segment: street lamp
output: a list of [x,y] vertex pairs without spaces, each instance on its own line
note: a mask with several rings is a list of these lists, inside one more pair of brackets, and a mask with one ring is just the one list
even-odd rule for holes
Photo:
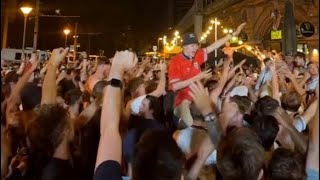
[[24,16],[24,24],[23,35],[22,50],[22,57],[24,60],[25,55],[24,51],[25,47],[25,40],[26,32],[27,18],[28,14],[32,11],[32,8],[30,7],[24,6],[26,7],[22,7],[19,9],[23,12]]
[[67,47],[67,37],[70,32],[70,30],[68,29],[64,29],[63,31],[65,35],[65,47]]

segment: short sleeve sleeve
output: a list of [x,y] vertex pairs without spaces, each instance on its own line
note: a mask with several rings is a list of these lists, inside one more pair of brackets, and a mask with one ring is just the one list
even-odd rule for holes
[[305,119],[303,116],[298,116],[300,117],[295,118],[293,122],[294,127],[300,132],[304,131],[306,128],[307,127]]
[[206,48],[203,48],[201,49],[197,52],[195,56],[195,60],[201,65],[202,64],[206,61],[207,61],[208,57]]

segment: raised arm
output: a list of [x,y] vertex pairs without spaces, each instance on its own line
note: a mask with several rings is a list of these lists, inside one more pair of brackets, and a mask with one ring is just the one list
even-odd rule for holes
[[246,59],[243,60],[231,69],[228,74],[228,80],[232,78],[232,76],[233,78],[237,69],[242,67],[242,66],[246,61]]
[[212,75],[211,70],[207,70],[207,71],[202,72],[199,74],[189,79],[182,81],[176,81],[172,82],[174,81],[168,82],[171,84],[171,88],[173,91],[177,91],[181,89],[185,88],[189,86],[193,83],[199,80],[206,79],[206,78],[210,78]]
[[207,47],[206,46],[207,52],[208,54],[212,52],[216,49],[217,49],[223,45],[234,36],[238,35],[244,27],[245,27],[246,23],[243,23],[237,27],[236,31],[231,34],[233,35],[229,34],[226,36],[216,41]]
[[37,67],[39,63],[39,61],[36,55],[37,54],[32,54],[31,59],[31,61],[32,65],[30,69],[24,73],[22,77],[20,78],[15,87],[10,95],[9,99],[7,101],[7,105],[6,112],[7,120],[8,124],[13,123],[12,118],[13,113],[17,110],[17,105],[19,102],[20,98],[20,94],[22,90],[25,86],[27,84],[28,80],[33,72]]
[[[310,127],[310,134],[309,139],[307,156],[306,165],[306,170],[311,169],[317,171],[319,174],[319,101],[317,101],[316,115],[314,117],[312,121],[312,125],[308,127]],[[319,98],[319,87],[316,88],[316,94],[318,100]]]
[[[303,99],[305,99],[306,93],[306,91],[300,86],[296,80],[295,76],[289,71],[287,71],[285,75],[288,79],[289,78],[296,91],[300,94],[299,95],[303,97]],[[304,100],[303,102],[305,104],[306,104]]]
[[67,54],[69,49],[67,48],[65,49],[61,48],[57,48],[59,49],[54,49],[49,60],[48,65],[47,72],[44,79],[42,90],[42,95],[41,104],[56,104],[57,92],[56,75],[56,71],[58,68],[60,64]]
[[307,143],[299,132],[292,124],[292,120],[285,110],[281,107],[279,106],[276,110],[273,115],[284,128],[287,132],[288,131],[293,141],[298,152],[305,154],[307,151]]
[[[215,109],[215,106],[210,99],[209,95],[208,90],[204,88],[202,84],[199,82],[195,83],[197,84],[193,84],[190,86],[191,92],[189,92],[189,93],[193,100],[196,106],[204,117],[206,120],[206,117],[210,116],[212,117],[209,122],[208,126],[209,134],[211,136],[206,136],[204,140],[203,140],[197,153],[198,156],[195,162],[191,168],[187,176],[187,179],[192,179],[192,180],[197,178],[202,167],[205,162],[209,156],[217,146],[221,135],[221,130],[220,132],[219,127],[221,127],[216,125],[220,123],[215,122],[213,122],[218,120],[214,117],[217,117]],[[207,120],[209,120],[208,117]]]
[[310,80],[311,75],[308,71],[304,73],[304,76],[302,80],[301,81],[300,83],[299,81],[299,86],[302,87],[304,87],[306,83],[308,80],[309,78]]
[[[100,139],[96,161],[96,168],[102,163],[109,160],[115,161],[121,164],[121,154],[122,156],[121,144],[122,144],[120,135],[119,130],[120,117],[122,110],[122,90],[118,87],[114,87],[110,85],[107,85],[104,90],[104,94],[102,108],[100,128]],[[113,59],[109,77],[109,79],[117,79],[123,82],[123,77],[124,73],[135,66],[138,60],[138,59],[132,52],[126,51],[116,53]]]
[[46,63],[40,71],[40,75],[42,78],[45,74],[47,70],[48,64],[49,63]]
[[231,59],[229,59],[225,61],[222,74],[220,81],[219,79],[218,87],[213,90],[210,95],[211,99],[214,102],[212,103],[217,103],[217,100],[219,96],[223,90],[224,87],[228,79],[228,75],[230,67]]
[[87,124],[92,118],[95,114],[98,109],[99,109],[100,103],[101,100],[97,99],[94,101],[82,111],[76,119],[75,118],[74,124],[74,128],[75,130],[79,129]]
[[82,63],[82,67],[80,71],[80,81],[82,82],[86,81],[88,76],[87,73],[88,60],[86,59],[84,59]]
[[271,66],[270,67],[270,68],[272,75],[272,97],[275,99],[281,104],[279,89],[279,85],[277,72],[275,66],[273,62]]
[[239,45],[241,46],[233,47],[231,47],[235,50],[237,50],[242,48],[246,46],[247,45]]
[[23,72],[25,67],[26,63],[25,61],[21,61],[21,63],[18,70],[17,69],[17,74],[20,75],[22,75]]
[[164,63],[160,65],[161,74],[160,75],[160,79],[158,84],[156,90],[155,90],[149,94],[157,97],[159,97],[165,93],[166,81],[166,77],[167,67],[165,63]]

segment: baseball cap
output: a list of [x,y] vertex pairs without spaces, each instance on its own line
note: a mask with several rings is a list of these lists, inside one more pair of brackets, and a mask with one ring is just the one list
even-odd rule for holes
[[194,33],[185,33],[187,34],[183,35],[183,39],[182,46],[185,46],[191,44],[197,44],[199,43],[197,37]]

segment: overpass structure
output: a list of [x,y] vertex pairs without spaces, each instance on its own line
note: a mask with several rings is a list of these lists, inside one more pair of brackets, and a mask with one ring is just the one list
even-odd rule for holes
[[[182,33],[189,32],[195,32],[199,38],[211,19],[217,17],[223,26],[235,29],[240,24],[243,22],[247,22],[247,26],[245,27],[244,31],[248,36],[247,44],[256,45],[261,45],[262,48],[269,49],[274,49],[281,52],[282,40],[271,40],[271,30],[283,30],[284,28],[285,5],[288,1],[292,3],[293,7],[294,17],[293,17],[297,31],[297,36],[296,36],[298,45],[301,44],[307,44],[310,50],[314,49],[318,49],[319,35],[318,31],[319,23],[319,14],[318,10],[319,6],[319,1],[315,0],[195,0],[192,6],[180,21],[174,27]],[[315,27],[316,30],[314,35],[310,37],[303,37],[298,31],[300,24],[306,21],[311,22]],[[212,42],[215,40],[212,36],[208,36],[207,41]],[[220,29],[218,33],[218,38],[220,38],[224,35]]]

